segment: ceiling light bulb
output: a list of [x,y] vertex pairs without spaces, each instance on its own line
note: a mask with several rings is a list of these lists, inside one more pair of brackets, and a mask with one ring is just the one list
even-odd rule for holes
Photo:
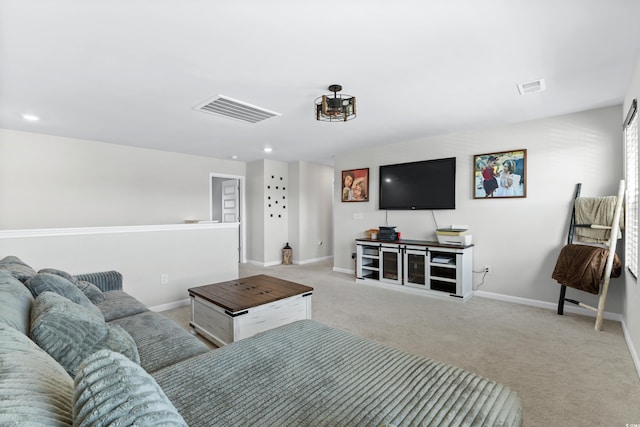
[[21,114],[21,116],[24,120],[33,121],[39,121],[40,119],[39,117],[33,114],[28,113],[25,113]]
[[237,155],[233,155],[232,154],[231,159],[235,160],[239,157]]
[[264,150],[264,152],[269,153],[273,151],[274,150],[270,147],[265,147]]

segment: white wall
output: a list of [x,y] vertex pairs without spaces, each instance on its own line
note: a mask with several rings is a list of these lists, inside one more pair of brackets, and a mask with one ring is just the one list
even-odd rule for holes
[[260,161],[247,163],[246,172],[246,193],[247,241],[247,249],[246,254],[249,261],[253,262],[264,263],[264,257],[265,224],[264,217],[265,208],[264,205],[265,194],[264,189],[264,162]]
[[266,159],[252,162],[247,165],[247,207],[250,213],[249,245],[248,261],[263,265],[271,265],[280,264],[282,260],[282,249],[288,240],[289,197],[288,182],[288,163],[276,161]]
[[273,265],[281,263],[283,246],[288,242],[293,249],[293,262],[302,264],[332,257],[332,193],[333,167],[305,162],[295,162],[287,163],[269,160],[261,160],[247,164],[247,176],[248,186],[247,193],[250,210],[252,233],[249,245],[251,253],[248,260],[261,265]]
[[[440,228],[451,224],[469,224],[474,242],[474,271],[490,264],[493,271],[479,290],[511,296],[556,303],[560,286],[550,277],[560,250],[565,243],[576,182],[583,182],[582,196],[616,195],[619,180],[623,178],[622,161],[621,106],[606,108],[490,129],[461,132],[337,155],[335,164],[334,205],[334,268],[338,270],[354,270],[351,255],[355,250],[354,238],[364,237],[364,230],[385,224],[385,212],[378,209],[378,165],[456,156],[457,160],[456,210],[434,211]],[[527,148],[527,197],[520,199],[473,200],[473,155]],[[435,226],[431,211],[388,211],[388,225],[396,226],[404,239],[435,240]],[[370,167],[370,201],[366,203],[340,203],[340,174],[342,170]],[[615,279],[611,285],[606,311],[622,313],[623,279]],[[566,295],[593,305],[598,304],[595,297],[569,288]],[[363,212],[363,220],[352,219],[355,212]],[[474,284],[480,283],[480,274],[474,274]]]
[[[55,267],[74,273],[116,269],[123,273],[126,290],[151,307],[188,299],[187,288],[213,282],[234,279],[238,276],[237,248],[238,244],[238,224],[216,229],[206,228],[165,231],[154,230],[107,234],[82,231],[75,235],[31,237],[33,229],[104,227],[109,226],[142,226],[164,224],[181,224],[186,218],[209,219],[209,177],[212,172],[236,175],[245,175],[245,163],[129,147],[98,142],[7,130],[0,130],[0,256],[16,255],[35,268]],[[25,238],[3,237],[22,229],[27,230]],[[160,284],[160,274],[168,274],[169,284]]]
[[[189,288],[238,278],[237,252],[228,248],[237,247],[238,224],[209,224],[204,225],[180,225],[167,229],[161,226],[137,227],[107,227],[34,231],[17,236],[10,232],[0,232],[0,258],[6,255],[15,255],[37,270],[44,268],[57,268],[73,274],[115,270],[123,274],[124,290],[150,307],[160,306],[187,300]],[[167,275],[167,283],[162,283],[161,277]]]
[[269,160],[264,160],[264,181],[265,195],[264,204],[265,208],[264,215],[264,261],[265,265],[269,265],[280,264],[282,260],[282,249],[285,245],[288,239],[289,198],[288,181],[288,164],[284,162]]
[[91,141],[0,129],[0,229],[17,229],[182,223],[186,218],[209,219],[209,176],[211,172],[245,176],[245,162],[215,159]]
[[296,257],[294,251],[294,260],[302,262],[330,257],[333,252],[333,220],[332,216],[333,206],[332,201],[334,168],[324,165],[314,164],[306,162],[299,162],[300,166],[299,185],[298,195],[299,199],[299,219],[298,223],[300,238],[298,252],[300,256]]
[[[626,296],[624,301],[623,312],[624,320],[626,331],[629,335],[628,339],[632,344],[631,352],[634,353],[634,358],[638,372],[640,373],[640,310],[637,309],[640,307],[640,286],[637,279],[635,278],[625,269],[626,278],[625,285]],[[621,121],[623,121],[631,105],[633,99],[640,99],[640,58],[639,56],[634,72],[633,78],[626,96],[623,107],[621,117]],[[639,266],[640,264],[640,252],[638,252],[639,258]]]
[[297,264],[303,257],[301,250],[303,238],[300,227],[301,219],[301,199],[303,195],[301,193],[301,177],[304,173],[303,166],[304,162],[290,162],[288,172],[289,181],[288,204],[289,215],[288,228],[288,237],[287,241],[292,248],[292,262]]
[[331,257],[333,248],[333,222],[332,213],[333,171],[333,167],[301,161],[289,163],[289,184],[290,188],[289,199],[290,210],[289,214],[289,242],[293,249],[293,263],[302,264],[312,262]]

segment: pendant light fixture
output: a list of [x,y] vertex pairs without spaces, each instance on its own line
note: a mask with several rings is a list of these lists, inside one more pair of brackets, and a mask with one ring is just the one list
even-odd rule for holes
[[327,121],[331,122],[336,121],[347,121],[356,118],[356,97],[344,94],[337,94],[342,90],[342,86],[338,84],[333,84],[328,87],[329,91],[333,92],[333,95],[323,95],[315,99],[316,115],[316,119],[319,121]]

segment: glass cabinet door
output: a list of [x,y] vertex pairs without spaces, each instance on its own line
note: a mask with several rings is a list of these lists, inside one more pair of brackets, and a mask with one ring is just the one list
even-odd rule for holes
[[382,271],[380,280],[391,283],[398,284],[402,284],[401,256],[399,247],[383,247],[381,249],[381,257]]
[[428,272],[429,274],[428,265],[429,265],[428,258],[428,253],[426,248],[416,249],[406,248],[404,258],[404,284],[409,286],[424,287],[428,284]]

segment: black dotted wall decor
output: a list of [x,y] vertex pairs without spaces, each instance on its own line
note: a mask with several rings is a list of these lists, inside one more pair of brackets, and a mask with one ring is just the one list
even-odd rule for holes
[[285,177],[281,176],[272,175],[266,184],[266,214],[267,218],[282,219],[284,215],[284,211],[286,210],[286,188],[285,186],[286,182]]

